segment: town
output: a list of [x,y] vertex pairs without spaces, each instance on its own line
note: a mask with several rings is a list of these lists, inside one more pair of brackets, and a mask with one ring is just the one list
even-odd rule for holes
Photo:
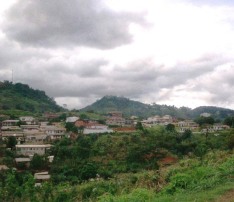
[[[75,141],[78,136],[82,136],[104,134],[119,134],[124,133],[130,136],[138,130],[142,130],[159,126],[166,128],[170,126],[179,133],[190,132],[194,134],[201,134],[212,133],[219,136],[219,132],[230,129],[230,126],[220,123],[214,123],[214,119],[210,124],[201,125],[192,120],[179,120],[175,117],[168,115],[160,116],[156,115],[140,121],[135,115],[127,118],[123,117],[122,111],[112,111],[105,115],[105,120],[96,120],[90,119],[86,116],[82,118],[78,116],[68,116],[64,113],[45,113],[42,117],[22,116],[17,119],[8,119],[6,115],[1,115],[0,132],[1,142],[1,153],[4,154],[3,150],[8,150],[13,152],[15,158],[7,161],[7,163],[0,165],[1,170],[8,169],[12,167],[17,170],[21,171],[30,168],[30,163],[34,158],[35,155],[42,156],[47,159],[46,163],[51,164],[54,158],[54,155],[50,155],[49,149],[50,150],[54,143],[64,138],[67,138]],[[50,167],[47,165],[40,170],[40,166],[34,168],[33,172],[36,183],[39,186],[41,182],[46,181],[50,179],[50,171],[44,169]],[[208,120],[212,120],[210,113],[201,113],[200,117]],[[62,116],[65,120],[58,121]],[[1,159],[5,159],[3,155]]]

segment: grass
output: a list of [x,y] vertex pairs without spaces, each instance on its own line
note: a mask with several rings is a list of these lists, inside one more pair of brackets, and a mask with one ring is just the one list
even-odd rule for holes
[[190,192],[185,191],[171,195],[163,195],[157,194],[151,190],[143,189],[136,189],[132,192],[130,194],[126,194],[119,196],[117,196],[105,195],[99,198],[99,202],[153,202],[210,202],[215,201],[221,197],[219,196],[221,196],[227,192],[234,189],[234,182],[229,182],[220,185],[212,189],[208,190],[200,191],[201,192],[189,191]]

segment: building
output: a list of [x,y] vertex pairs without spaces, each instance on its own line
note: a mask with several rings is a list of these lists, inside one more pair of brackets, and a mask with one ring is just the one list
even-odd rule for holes
[[36,182],[36,186],[40,186],[42,182],[48,181],[49,180],[51,176],[49,175],[48,171],[44,171],[46,172],[35,173],[34,176],[34,178]]
[[18,164],[18,166],[23,164],[24,165],[27,167],[31,166],[30,165],[30,163],[31,159],[29,158],[22,157],[24,158],[20,157],[22,158],[15,158],[15,162],[17,166]]
[[198,129],[199,127],[199,125],[198,124],[191,120],[184,120],[186,121],[181,121],[177,123],[178,128],[179,132],[184,132],[185,130],[189,130],[193,131]]
[[214,131],[217,131],[230,129],[231,128],[227,125],[219,124],[214,124],[213,127]]
[[28,143],[42,143],[46,141],[47,139],[47,135],[44,133],[36,133],[32,134],[29,134],[25,135],[25,142]]
[[87,126],[85,129],[84,127],[83,134],[92,134],[107,133],[112,133],[113,131],[113,130],[108,128],[108,126],[101,124],[94,124]]
[[19,122],[19,120],[4,120],[6,121],[2,121],[2,126],[17,126]]
[[47,150],[49,150],[51,146],[50,144],[33,145],[32,144],[30,145],[16,145],[16,151],[17,155],[21,155],[28,156],[32,155],[33,156],[35,154],[41,155],[45,155]]
[[21,125],[20,127],[23,131],[25,133],[32,134],[40,132],[39,131],[39,125]]
[[165,115],[161,117],[157,115],[155,116],[147,118],[149,119],[144,120],[141,122],[143,126],[147,127],[151,127],[155,125],[161,125],[165,126],[169,124],[172,124],[173,122],[173,118],[169,115]]
[[80,118],[78,117],[74,117],[76,116],[72,117],[67,117],[66,119],[66,123],[74,123]]
[[45,133],[47,135],[48,139],[54,141],[52,140],[57,140],[62,138],[66,136],[66,129],[62,127],[52,126],[45,126],[40,128],[41,130],[41,132]]
[[25,137],[23,132],[21,131],[3,131],[2,130],[1,135],[2,140],[6,140],[10,137],[15,137],[17,141],[17,142],[21,143],[25,141]]
[[23,116],[19,118],[20,120],[20,121],[24,122],[28,125],[31,125],[36,124],[35,118],[31,116]]
[[121,117],[115,116],[107,118],[106,123],[107,125],[114,126],[124,126],[125,124],[125,119]]

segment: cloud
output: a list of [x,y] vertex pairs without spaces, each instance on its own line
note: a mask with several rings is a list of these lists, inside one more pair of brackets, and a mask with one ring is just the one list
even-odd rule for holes
[[186,0],[189,2],[193,3],[193,4],[201,6],[201,5],[216,6],[234,6],[234,2],[231,0],[221,0],[223,1],[217,0]]
[[20,1],[18,0],[8,11],[6,16],[4,31],[8,37],[21,43],[36,47],[63,47],[86,46],[103,49],[107,49],[117,47],[132,42],[132,37],[128,30],[130,23],[145,24],[144,18],[140,14],[125,12],[114,12],[107,9],[100,1],[90,0],[49,0],[45,1],[37,0],[28,0]]

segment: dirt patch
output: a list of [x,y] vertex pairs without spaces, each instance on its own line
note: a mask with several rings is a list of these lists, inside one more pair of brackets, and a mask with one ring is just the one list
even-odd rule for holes
[[214,201],[215,202],[234,202],[234,189],[232,190],[231,190],[227,192],[223,195]]

